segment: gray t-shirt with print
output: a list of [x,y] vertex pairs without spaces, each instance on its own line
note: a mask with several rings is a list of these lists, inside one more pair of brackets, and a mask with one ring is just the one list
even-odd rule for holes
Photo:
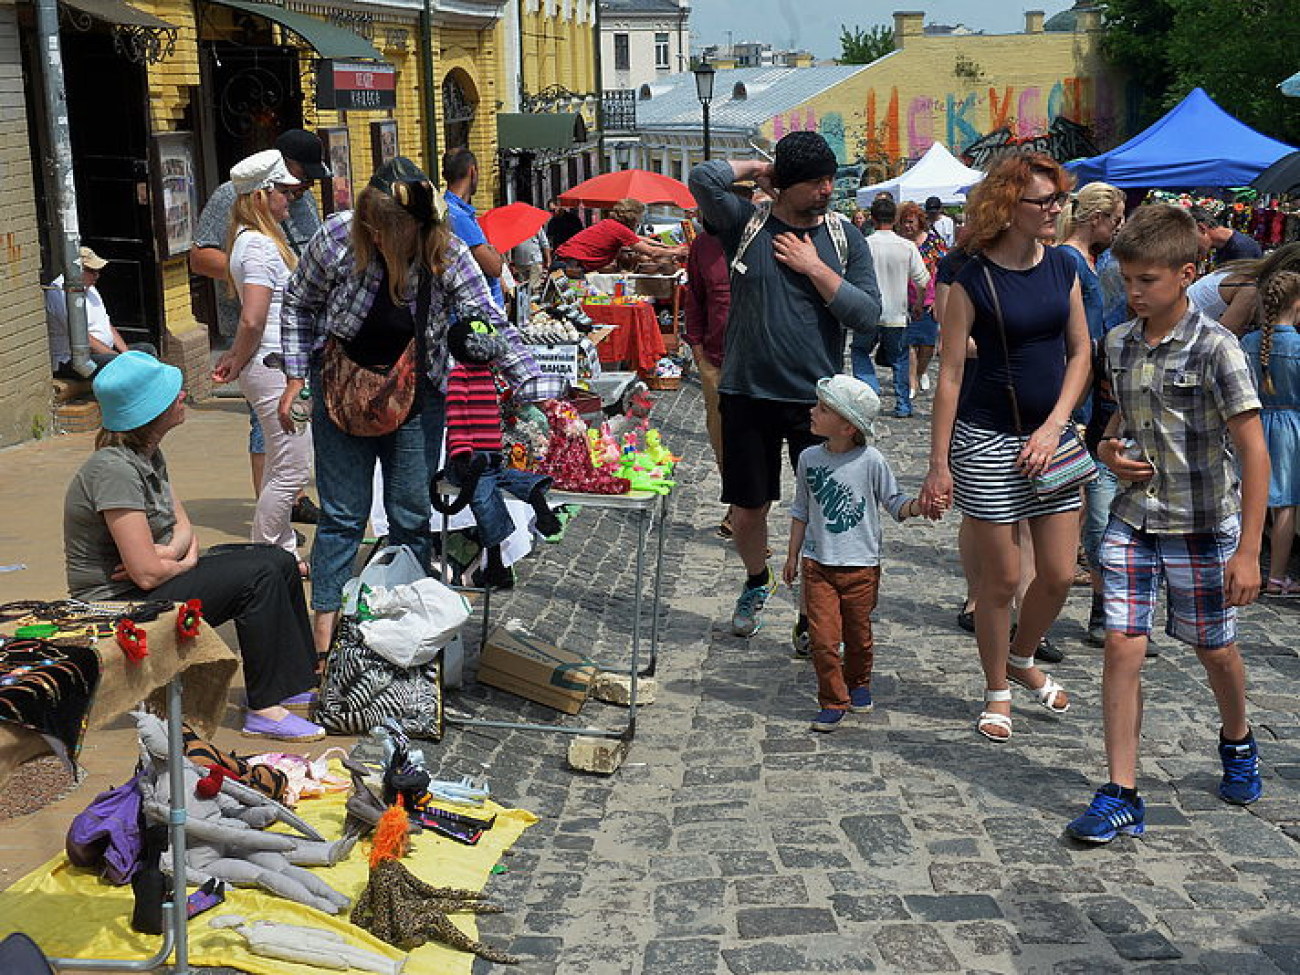
[[106,447],[93,453],[73,478],[65,496],[63,533],[68,591],[74,598],[90,600],[110,599],[138,591],[131,579],[113,580],[112,575],[122,560],[103,513],[115,509],[142,511],[146,514],[154,544],[168,544],[171,540],[176,519],[165,459],[158,450],[147,458],[126,447]]
[[801,555],[825,566],[844,567],[876,566],[880,564],[882,533],[879,510],[882,506],[897,521],[910,498],[900,491],[889,464],[879,450],[869,445],[838,453],[831,452],[822,444],[805,449],[799,458],[791,517],[807,524]]

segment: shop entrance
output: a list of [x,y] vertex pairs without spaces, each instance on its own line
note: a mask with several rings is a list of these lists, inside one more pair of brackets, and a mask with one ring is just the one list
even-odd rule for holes
[[112,262],[96,283],[113,322],[127,342],[147,340],[158,344],[161,326],[161,300],[149,187],[148,104],[145,68],[115,52],[108,30],[64,31],[61,40],[81,242]]
[[273,147],[275,140],[284,130],[303,127],[303,95],[300,74],[299,52],[295,48],[283,46],[253,46],[223,41],[208,43],[212,98],[210,108],[213,116],[208,130],[214,133],[216,172],[211,180],[213,188],[227,179],[231,166],[253,153]]

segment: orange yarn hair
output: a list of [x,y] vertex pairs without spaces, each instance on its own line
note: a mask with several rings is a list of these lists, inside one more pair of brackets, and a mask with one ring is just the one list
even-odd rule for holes
[[381,817],[375,831],[369,859],[371,869],[384,860],[399,860],[409,852],[409,818],[404,808],[399,804],[390,807]]

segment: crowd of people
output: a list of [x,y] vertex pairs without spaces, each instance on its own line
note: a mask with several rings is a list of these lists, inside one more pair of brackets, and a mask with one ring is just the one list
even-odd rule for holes
[[[850,220],[831,212],[837,157],[818,133],[789,133],[769,160],[708,160],[689,174],[702,230],[688,249],[638,234],[645,206],[625,199],[589,228],[554,201],[551,224],[507,256],[487,242],[470,201],[478,189],[478,161],[464,148],[443,156],[443,190],[404,156],[382,165],[348,210],[321,221],[309,187],[326,173],[316,137],[296,132],[237,164],[204,213],[210,228],[192,258],[195,270],[224,280],[230,344],[212,370],[215,381],[240,383],[264,452],[250,542],[200,554],[192,526],[169,484],[161,442],[185,417],[179,371],[114,339],[94,378],[105,427],[66,496],[65,543],[69,588],[76,598],[202,598],[209,621],[235,620],[249,686],[244,734],[303,742],[324,731],[295,712],[309,707],[370,511],[374,468],[381,469],[389,538],[429,562],[430,479],[442,460],[449,323],[467,307],[487,316],[503,340],[496,373],[525,402],[561,395],[563,381],[541,374],[504,314],[502,283],[513,275],[534,284],[554,265],[578,274],[641,258],[687,263],[686,338],[703,383],[709,434],[726,507],[717,532],[733,542],[746,574],[730,620],[736,636],[753,637],[779,581],[802,583],[792,645],[815,665],[819,708],[810,728],[833,732],[849,713],[872,709],[873,613],[881,583],[884,509],[896,521],[959,512],[958,551],[969,589],[957,622],[974,633],[985,688],[974,730],[995,745],[1013,736],[1012,687],[1058,716],[1070,710],[1071,694],[1038,664],[1061,659],[1047,635],[1075,579],[1080,544],[1092,577],[1089,640],[1104,647],[1103,712],[1109,779],[1067,832],[1092,843],[1145,828],[1135,775],[1141,716],[1141,674],[1162,586],[1168,603],[1165,634],[1197,651],[1220,709],[1221,797],[1245,805],[1261,795],[1257,748],[1247,718],[1235,612],[1257,596],[1300,596],[1287,570],[1300,502],[1300,245],[1258,255],[1207,213],[1160,204],[1127,209],[1125,193],[1100,182],[1079,188],[1050,156],[1025,151],[1000,158],[969,194],[959,227],[937,197],[921,202],[879,197]],[[904,492],[873,438],[883,401],[877,366],[892,370],[892,419],[913,418],[915,398],[933,390],[928,471],[915,492]],[[797,485],[781,573],[769,567],[771,505],[781,497],[783,454]],[[320,503],[311,559],[301,558],[292,521],[314,464]],[[382,392],[381,407],[358,416],[355,391],[369,384]],[[1261,536],[1271,517],[1270,570],[1260,579]],[[103,261],[83,253],[88,288]],[[1198,278],[1209,255],[1227,258]]]

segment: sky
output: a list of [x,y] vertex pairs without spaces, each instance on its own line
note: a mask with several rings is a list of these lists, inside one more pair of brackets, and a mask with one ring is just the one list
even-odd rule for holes
[[1014,33],[1023,30],[1025,9],[1043,9],[1048,17],[1072,6],[1071,0],[982,0],[816,0],[692,0],[690,20],[692,47],[754,40],[770,42],[776,48],[808,49],[819,58],[835,58],[840,52],[840,26],[869,28],[878,24],[892,27],[894,10],[924,11],[927,23],[958,24],[989,33]]

